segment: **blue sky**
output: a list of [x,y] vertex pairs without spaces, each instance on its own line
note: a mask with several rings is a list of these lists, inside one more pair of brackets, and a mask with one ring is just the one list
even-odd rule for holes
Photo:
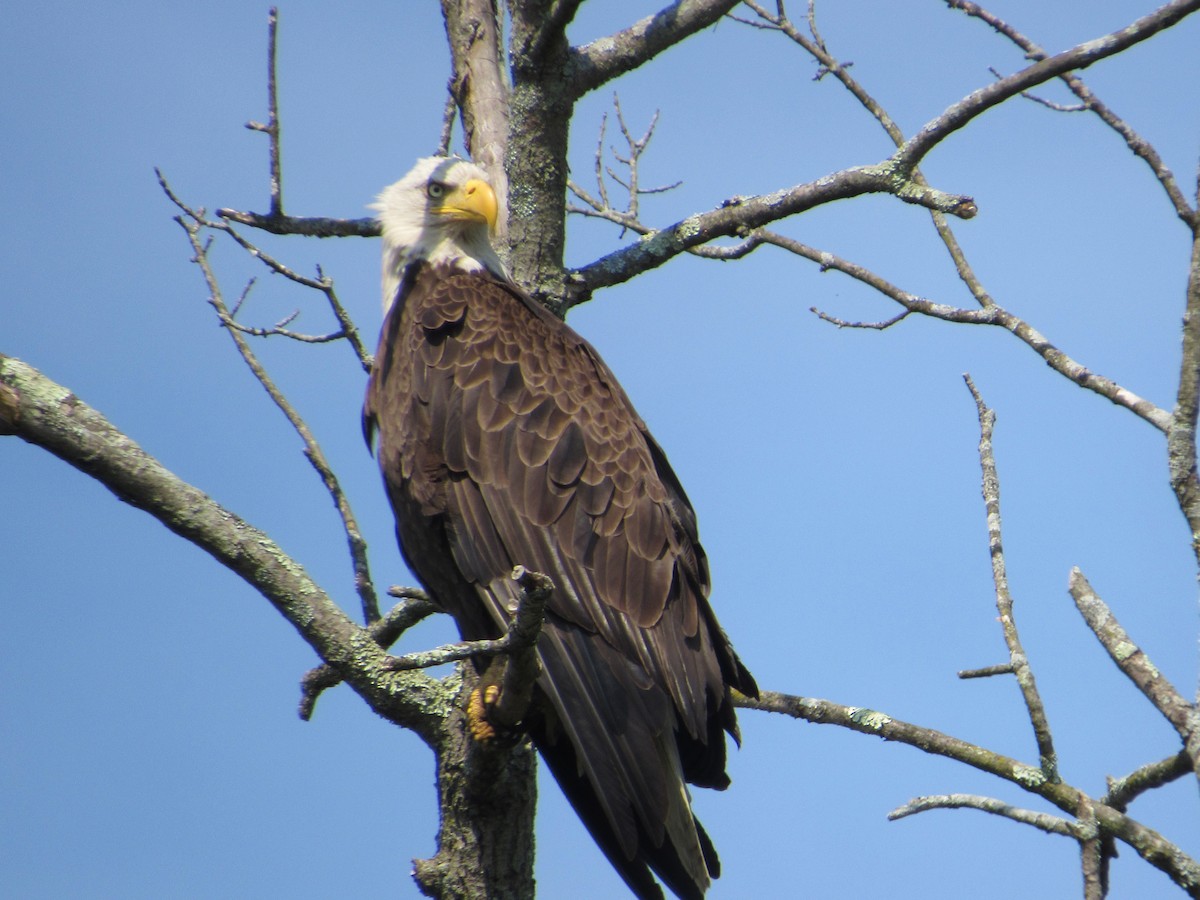
[[[1169,491],[1162,436],[1127,412],[1063,380],[1009,334],[912,319],[884,333],[836,330],[807,311],[813,305],[847,319],[884,319],[896,310],[845,278],[766,248],[736,264],[679,259],[572,312],[570,322],[600,349],[671,458],[698,511],[720,619],[763,687],[878,709],[1033,762],[1036,750],[1012,679],[960,682],[954,672],[1005,660],[993,598],[976,452],[977,419],[960,375],[968,370],[998,416],[996,439],[1010,577],[1023,637],[1048,708],[1065,779],[1086,791],[1178,748],[1173,732],[1108,662],[1065,593],[1069,568],[1079,566],[1159,667],[1187,695],[1197,686],[1197,593],[1186,528]],[[297,682],[316,657],[268,604],[204,555],[47,453],[10,438],[0,442],[0,684],[0,880],[18,897],[414,896],[409,859],[434,851],[433,759],[416,738],[383,723],[344,687],[324,696],[311,723],[296,718]],[[266,140],[241,126],[265,115],[265,6],[229,1],[187,5],[138,1],[112,6],[48,2],[7,9],[0,117],[0,251],[5,273],[0,348],[73,389],[177,473],[270,534],[351,610],[356,606],[343,536],[295,436],[263,395],[219,328],[153,166],[193,205],[266,209]],[[1188,238],[1147,169],[1096,119],[1011,101],[944,143],[923,167],[935,186],[976,197],[981,214],[956,230],[989,291],[1081,362],[1169,409],[1174,397]],[[1079,893],[1075,845],[977,812],[935,812],[889,824],[884,815],[914,795],[973,791],[1044,810],[1037,800],[965,768],[840,730],[747,713],[728,793],[697,792],[696,805],[725,862],[711,897],[1052,897]],[[886,157],[888,140],[846,93],[781,38],[725,22],[581,102],[572,136],[573,172],[590,187],[594,139],[614,89],[635,132],[662,111],[642,184],[684,183],[642,204],[650,224]],[[285,206],[295,214],[360,217],[376,193],[436,146],[448,67],[437,4],[284,2],[280,4]],[[819,6],[824,38],[909,134],[973,89],[1022,64],[1019,52],[981,25],[930,1]],[[357,425],[364,378],[346,345],[310,347],[271,341],[258,348],[333,460],[367,532],[379,584],[411,583],[391,539],[391,518]],[[1200,20],[1192,21],[1084,74],[1097,93],[1156,146],[1189,194],[1200,143]],[[905,288],[943,302],[970,305],[922,210],[877,197],[816,210],[779,230],[864,264]],[[620,885],[548,778],[540,796],[537,881],[546,897],[620,897]],[[379,323],[377,242],[265,238],[262,245],[301,272],[321,264],[371,341]],[[1103,34],[1150,10],[1151,3],[997,1],[992,8],[1051,51]],[[260,274],[244,315],[266,324],[299,307],[299,327],[328,328],[320,304],[221,245],[214,254],[230,298]],[[1198,855],[1196,782],[1185,780],[1137,801],[1130,813]],[[646,14],[658,4],[624,1],[586,4],[570,35],[582,43]],[[1172,886],[1127,848],[1113,866],[1113,896],[1174,897]],[[582,265],[628,241],[604,223],[573,220],[567,260]],[[407,634],[408,651],[452,639],[452,625],[439,619]]]

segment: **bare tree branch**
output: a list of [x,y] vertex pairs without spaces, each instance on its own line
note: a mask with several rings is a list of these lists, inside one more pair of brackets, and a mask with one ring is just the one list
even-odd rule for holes
[[442,128],[439,138],[438,146],[436,155],[449,156],[452,142],[453,128],[458,111],[456,99],[452,91],[448,91],[446,102],[444,106]]
[[269,138],[270,219],[278,219],[283,217],[282,200],[282,182],[280,153],[281,145],[281,129],[278,111],[278,98],[276,77],[278,10],[275,6],[269,9],[268,28],[268,120],[267,124],[251,121],[245,126],[249,129],[267,134]]
[[1070,577],[1070,592],[1081,614],[1112,660],[1154,706],[1172,725],[1182,738],[1196,774],[1200,779],[1200,710],[1184,698],[1125,631],[1105,603],[1095,592],[1078,568],[1073,568]]
[[1186,751],[1181,751],[1162,760],[1145,765],[1123,777],[1108,779],[1108,791],[1103,799],[1104,803],[1122,811],[1135,799],[1143,793],[1193,773],[1194,767]]
[[[1092,391],[1137,415],[1164,433],[1171,427],[1172,415],[1145,398],[1103,376],[1096,374],[1065,353],[1029,323],[992,301],[982,309],[964,309],[934,302],[905,291],[865,268],[832,254],[764,229],[758,229],[750,234],[760,242],[773,244],[817,263],[825,270],[839,271],[871,287],[899,304],[909,313],[917,313],[948,322],[997,326],[1010,332],[1027,345],[1053,369],[1079,386]],[[904,314],[882,323],[858,323],[845,321],[814,309],[818,315],[840,327],[885,328],[902,321]]]
[[[513,48],[514,53],[523,55],[535,60],[544,58],[551,44],[565,39],[565,32],[584,0],[541,0],[545,5],[544,10],[540,11],[541,24],[537,31],[528,36],[528,46]],[[535,7],[535,14],[539,12]]]
[[[880,125],[897,148],[903,147],[905,139],[903,132],[883,107],[849,72],[848,67],[831,54],[816,27],[814,3],[810,3],[807,18],[811,37],[805,36],[787,16],[782,3],[777,5],[777,12],[772,14],[753,0],[745,0],[747,6],[754,10],[761,19],[799,45],[817,61],[820,67],[818,77],[832,74]],[[970,264],[944,214],[931,209],[931,217],[935,228],[952,259],[960,279],[982,308],[992,305],[992,301]],[[928,184],[922,174],[915,170],[912,174],[913,181],[922,185]]]
[[978,211],[970,198],[920,186],[898,177],[893,169],[886,164],[846,169],[815,181],[765,195],[732,198],[713,210],[692,215],[664,229],[652,232],[636,242],[571,273],[570,277],[580,292],[579,302],[588,298],[593,291],[627,281],[637,275],[661,265],[683,252],[720,237],[745,234],[751,230],[829,202],[875,193],[890,193],[907,202],[966,218],[972,217]]
[[218,208],[215,213],[222,218],[278,235],[296,235],[322,238],[337,237],[378,237],[381,232],[378,222],[373,218],[341,219],[324,217],[298,217],[286,215],[275,216],[235,210],[228,208]]
[[1011,663],[1004,663],[976,669],[966,670],[961,670],[956,673],[959,678],[964,680],[969,679],[991,677],[1002,675],[1013,674],[1013,667]]
[[1114,855],[1111,839],[1103,835],[1096,819],[1093,802],[1090,798],[1084,797],[1072,830],[1080,846],[1080,861],[1085,900],[1103,900],[1108,891],[1108,863],[1110,856]]
[[1085,68],[1142,42],[1200,9],[1200,0],[1174,0],[1157,10],[1110,34],[1082,43],[1071,49],[1045,59],[976,91],[952,106],[926,125],[897,151],[892,160],[901,172],[911,172],[930,151],[948,136],[994,106],[1039,84],[1073,70]]
[[553,583],[547,576],[517,566],[511,577],[521,584],[522,591],[505,634],[496,639],[464,641],[398,657],[390,657],[384,665],[391,671],[405,671],[432,667],[478,657],[519,652],[533,647],[541,630],[546,604],[553,590]]
[[254,121],[247,123],[246,128],[267,134],[269,141],[269,211],[266,215],[223,208],[216,211],[219,217],[277,234],[291,234],[317,237],[376,236],[380,233],[375,219],[358,219],[348,220],[327,218],[293,217],[284,213],[282,200],[281,119],[279,114],[277,76],[277,41],[278,9],[272,6],[269,13],[268,28],[268,122],[264,124]]
[[[1186,304],[1183,321],[1182,354],[1175,407],[1168,436],[1167,447],[1170,482],[1180,508],[1189,524],[1194,555],[1200,563],[1200,478],[1197,473],[1197,426],[1200,415],[1200,220],[1193,230],[1192,251],[1188,274]],[[1200,177],[1197,181],[1198,206],[1200,206]]]
[[[936,731],[915,726],[874,710],[844,706],[825,700],[786,695],[764,690],[758,700],[735,695],[735,704],[740,707],[778,713],[818,724],[830,724],[912,746],[927,753],[947,757],[1003,779],[1045,799],[1070,815],[1075,816],[1087,795],[1066,783],[1049,781],[1040,769]],[[1110,806],[1093,801],[1097,823],[1106,832],[1132,847],[1142,858],[1165,873],[1191,897],[1200,897],[1200,864],[1163,836]]]
[[[1082,102],[1079,108],[1092,111],[1121,136],[1134,154],[1145,161],[1161,184],[1181,220],[1191,227],[1195,226],[1196,212],[1188,203],[1180,189],[1173,174],[1153,147],[1120,117],[1094,95],[1089,87],[1075,74],[1068,72],[1060,76],[1067,86]],[[945,0],[948,6],[987,23],[998,33],[1006,37],[1023,50],[1028,59],[1043,60],[1049,56],[1044,49],[990,12],[970,0]]]
[[[653,136],[660,115],[656,110],[642,138],[634,138],[625,120],[618,95],[614,94],[613,104],[620,130],[627,146],[627,156],[611,148],[613,158],[629,172],[625,179],[604,164],[604,140],[608,116],[606,112],[602,117],[594,159],[594,173],[597,185],[598,197],[594,197],[571,178],[566,184],[570,193],[585,203],[586,207],[568,206],[567,213],[606,219],[622,226],[621,238],[626,228],[642,234],[652,231],[638,220],[641,195],[664,193],[677,188],[682,182],[651,188],[640,187],[640,162]],[[608,176],[626,191],[627,201],[624,211],[611,206],[605,176],[606,171]],[[691,252],[702,255],[703,247],[691,248]]]
[[264,336],[271,334],[279,334],[304,342],[326,342],[345,338],[355,353],[364,371],[369,372],[373,361],[357,327],[337,295],[333,282],[318,268],[318,277],[314,279],[300,274],[280,262],[247,240],[227,222],[215,222],[204,217],[203,211],[189,207],[173,191],[162,172],[156,168],[156,175],[163,192],[189,219],[200,226],[226,234],[254,258],[259,260],[271,271],[308,288],[319,291],[324,295],[341,329],[337,332],[315,338],[287,331],[282,326],[290,320],[280,323],[273,329],[255,329],[234,321],[241,301],[234,308],[226,325],[248,334]]
[[719,237],[743,233],[827,202],[873,193],[892,193],[901,199],[941,212],[969,219],[977,210],[969,198],[946,194],[913,181],[913,174],[922,159],[940,142],[995,105],[1074,68],[1084,68],[1141,42],[1200,8],[1200,0],[1178,0],[1112,34],[1087,42],[977,90],[952,106],[910,138],[889,159],[877,165],[842,170],[818,181],[771,194],[728,203],[716,210],[691,216],[570,274],[582,300],[595,290],[618,283],[659,265],[692,247]]
[[991,557],[997,608],[1010,656],[1010,664],[1022,693],[1037,744],[1042,770],[1050,781],[1059,781],[1057,757],[1043,703],[1017,629],[1011,593],[1009,588],[1003,546],[998,473],[992,447],[995,413],[988,408],[970,376],[963,376],[976,405],[980,426],[979,456],[982,473],[982,493],[986,508],[989,552]]
[[665,50],[717,21],[736,6],[741,0],[679,0],[617,33],[571,50],[569,91],[576,99],[611,80],[644,64]]

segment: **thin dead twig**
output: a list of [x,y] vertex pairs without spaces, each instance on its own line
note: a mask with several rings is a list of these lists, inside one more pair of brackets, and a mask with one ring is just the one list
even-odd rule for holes
[[271,329],[258,329],[236,322],[236,316],[248,292],[244,291],[240,300],[233,306],[227,326],[255,336],[278,334],[304,342],[323,343],[345,338],[365,371],[369,373],[373,360],[357,327],[338,296],[333,282],[318,265],[316,279],[304,276],[279,261],[248,240],[226,221],[215,221],[207,218],[203,209],[192,209],[176,195],[161,171],[155,169],[160,186],[172,203],[203,228],[227,235],[252,257],[258,260],[270,270],[300,285],[322,293],[340,327],[339,331],[323,336],[307,336],[283,330],[281,322]]
[[224,301],[218,280],[208,260],[208,245],[199,238],[203,229],[214,227],[199,212],[188,207],[170,189],[160,174],[160,182],[168,195],[183,213],[175,219],[184,230],[194,251],[193,259],[200,268],[209,291],[209,300],[234,342],[241,356],[277,407],[281,410],[303,442],[305,455],[316,471],[333,499],[346,535],[353,569],[355,589],[361,600],[364,621],[369,624],[379,618],[378,600],[370,574],[366,543],[349,503],[334,472],[309,427],[269,376],[241,332],[229,324],[234,321],[231,313]]
[[[613,167],[604,164],[605,137],[608,118],[607,111],[602,117],[594,157],[594,176],[596,181],[598,197],[594,197],[572,179],[568,179],[568,188],[573,195],[584,203],[586,207],[568,206],[568,213],[602,218],[622,226],[622,237],[626,228],[642,235],[650,230],[639,222],[639,201],[642,196],[668,192],[680,186],[682,181],[650,188],[640,187],[640,163],[653,137],[659,118],[659,111],[655,111],[646,130],[640,138],[635,138],[625,119],[618,94],[613,94],[613,104],[620,131],[628,148],[624,155],[614,147],[609,148],[614,159],[628,172],[623,178]],[[628,197],[624,211],[612,207],[606,182],[606,176],[625,190]]]
[[888,813],[888,819],[892,821],[936,809],[974,809],[1034,827],[1047,833],[1075,837],[1075,828],[1072,822],[1062,817],[1013,806],[994,798],[971,794],[955,793],[953,794],[924,796],[915,798]]
[[976,406],[980,427],[979,456],[982,475],[982,491],[987,517],[988,544],[991,558],[997,610],[1010,656],[1010,664],[1022,694],[1037,744],[1042,771],[1050,781],[1059,781],[1058,765],[1050,727],[1034,675],[1021,641],[1014,616],[1014,605],[1008,582],[1003,545],[999,479],[993,449],[994,411],[987,406],[969,374],[963,377]]

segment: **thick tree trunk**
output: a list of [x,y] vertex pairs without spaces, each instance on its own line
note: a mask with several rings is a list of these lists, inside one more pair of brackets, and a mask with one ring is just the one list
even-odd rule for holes
[[498,738],[484,745],[472,737],[468,730],[463,703],[477,680],[469,668],[457,694],[459,701],[443,720],[437,754],[437,781],[440,818],[437,853],[434,857],[415,861],[414,879],[425,895],[440,900],[528,900],[534,896],[534,844],[533,829],[536,806],[536,760],[533,748],[526,740],[514,746]]

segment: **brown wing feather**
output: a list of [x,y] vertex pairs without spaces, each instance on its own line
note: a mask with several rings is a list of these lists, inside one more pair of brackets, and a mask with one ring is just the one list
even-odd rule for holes
[[515,588],[507,575],[517,563],[548,574],[556,584],[539,650],[543,668],[531,732],[590,831],[638,895],[657,895],[647,864],[680,896],[699,897],[719,868],[711,844],[690,812],[683,781],[714,787],[726,786],[724,730],[737,735],[728,686],[755,695],[755,682],[737,659],[708,606],[709,576],[690,505],[678,481],[613,376],[588,343],[516,290],[486,275],[414,264],[402,280],[400,295],[385,323],[364,411],[365,423],[379,432],[379,455],[406,560],[471,639],[501,633]]

